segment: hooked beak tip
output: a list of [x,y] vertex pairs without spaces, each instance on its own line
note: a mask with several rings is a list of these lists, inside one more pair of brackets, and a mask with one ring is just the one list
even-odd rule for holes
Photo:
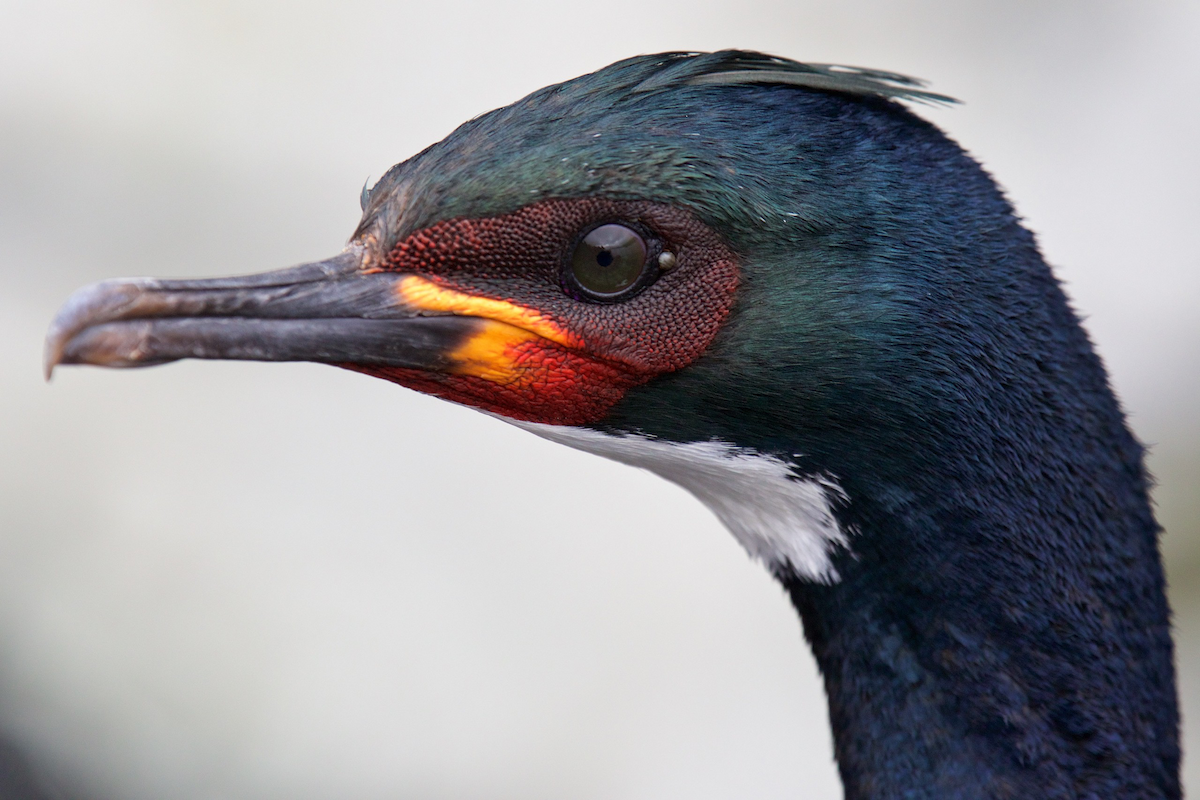
[[144,339],[144,328],[122,330],[109,324],[159,318],[228,313],[228,309],[206,309],[206,298],[231,306],[256,302],[255,291],[264,297],[286,292],[288,286],[298,283],[313,283],[350,274],[358,268],[364,257],[362,247],[350,247],[334,258],[258,275],[190,280],[131,278],[107,280],[81,288],[70,296],[54,318],[46,335],[43,357],[43,374],[49,382],[56,366],[63,364],[95,364],[101,366],[142,366],[160,362],[147,353],[133,352],[127,357],[113,348],[134,346]]
[[44,379],[47,383],[51,380],[55,366],[58,364],[61,354],[61,347],[59,343],[55,341],[53,328],[48,333],[44,344],[43,353],[43,373]]
[[72,294],[54,318],[47,333],[44,346],[43,364],[44,378],[49,381],[56,366],[65,363],[74,363],[67,358],[67,349],[76,336],[92,324],[109,319],[119,319],[123,310],[134,302],[149,282],[144,279],[113,279],[83,287]]

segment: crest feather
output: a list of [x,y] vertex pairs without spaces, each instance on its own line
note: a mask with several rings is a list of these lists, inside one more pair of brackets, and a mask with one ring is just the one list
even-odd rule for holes
[[745,85],[752,84],[789,85],[864,96],[874,96],[933,104],[950,104],[959,102],[952,97],[924,90],[924,81],[896,73],[874,69],[828,64],[807,64],[751,51],[725,50],[712,53],[669,53],[661,56],[661,69],[634,87],[632,93],[649,92],[675,85]]

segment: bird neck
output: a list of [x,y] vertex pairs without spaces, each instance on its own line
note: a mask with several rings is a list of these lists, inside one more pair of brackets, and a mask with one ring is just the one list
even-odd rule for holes
[[948,476],[939,498],[926,498],[900,485],[846,488],[852,500],[842,519],[853,532],[852,553],[835,561],[841,580],[829,585],[783,577],[825,680],[837,756],[847,799],[891,797],[1179,798],[1176,700],[1167,610],[1152,521],[1142,493],[1132,487],[1123,493],[1101,474],[1093,482],[1109,489],[1108,501],[1091,508],[1086,487],[1049,486],[1036,501],[1052,514],[1050,521],[1019,517],[980,513],[988,504],[957,493]]
[[[757,385],[752,375],[739,376],[736,395],[716,377],[727,365],[754,361],[714,352],[709,373],[697,367],[659,381],[627,399],[612,420],[612,434],[635,429],[662,442],[721,441],[790,462],[799,489],[826,475],[840,489],[830,504],[843,539],[824,537],[832,545],[830,570],[815,574],[773,565],[800,614],[826,686],[837,757],[848,800],[864,798],[1179,798],[1178,718],[1168,606],[1140,446],[1129,432],[1102,369],[1056,286],[1047,282],[1046,324],[1027,333],[1017,325],[1038,317],[1028,312],[1003,316],[1011,328],[991,337],[1008,348],[983,370],[978,353],[934,332],[924,337],[930,352],[909,363],[872,362],[820,387],[837,401],[816,402],[810,395],[813,380]],[[938,326],[934,308],[913,323]],[[930,363],[941,365],[935,373],[909,368]]]

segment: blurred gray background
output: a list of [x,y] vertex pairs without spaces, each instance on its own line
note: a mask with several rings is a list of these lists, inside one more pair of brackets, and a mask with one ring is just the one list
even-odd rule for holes
[[[675,49],[756,48],[803,60],[881,67],[925,77],[966,106],[923,110],[984,162],[1007,189],[1084,315],[1140,438],[1149,443],[1174,605],[1187,751],[1200,735],[1200,424],[1195,397],[1200,384],[1200,156],[1200,4],[1193,2],[821,2],[790,0],[610,0],[600,5],[541,2],[0,1],[0,739],[0,764],[76,800],[263,798],[840,798],[819,680],[785,596],[695,500],[652,476],[538,440],[492,419],[355,374],[315,365],[184,363],[129,373],[63,368],[49,386],[40,379],[41,335],[60,302],[78,285],[116,275],[205,276],[275,268],[336,253],[357,222],[360,185],[481,112],[630,54]],[[1200,787],[1200,758],[1186,758],[1186,783]]]

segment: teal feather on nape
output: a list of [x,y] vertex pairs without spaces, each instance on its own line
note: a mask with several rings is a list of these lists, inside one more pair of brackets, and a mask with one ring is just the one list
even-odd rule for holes
[[960,102],[954,98],[922,89],[926,82],[905,75],[873,69],[829,64],[810,64],[748,51],[727,50],[711,53],[666,53],[662,69],[636,86],[632,93],[643,93],[677,85],[739,85],[756,84],[789,85],[856,95],[875,96],[933,104],[952,104]]

